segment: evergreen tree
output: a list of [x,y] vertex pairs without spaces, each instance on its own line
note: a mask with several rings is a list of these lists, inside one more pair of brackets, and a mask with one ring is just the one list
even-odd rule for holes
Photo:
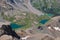
[[43,10],[41,11],[48,13],[52,13],[56,15],[57,13],[57,15],[60,14],[60,9],[58,8],[60,8],[59,4],[57,0],[33,0],[31,1],[33,6],[39,10]]

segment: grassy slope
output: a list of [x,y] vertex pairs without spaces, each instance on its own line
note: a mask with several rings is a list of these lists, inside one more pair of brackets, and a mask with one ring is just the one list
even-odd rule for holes
[[[27,13],[26,15],[21,14],[20,16],[22,16],[22,18],[18,20],[15,23],[19,24],[19,25],[24,25],[24,27],[21,28],[21,29],[26,29],[32,27],[32,24],[34,24],[36,26],[42,25],[41,23],[39,23],[40,20],[42,20],[42,19],[50,19],[50,17],[46,15],[43,15],[43,16],[37,16],[38,15],[32,14],[32,13]],[[14,16],[13,17],[10,17],[9,18],[6,16],[4,18],[9,21],[14,22],[13,20],[16,20]],[[34,24],[34,21],[38,22],[38,24]],[[20,29],[19,27],[18,29]],[[24,18],[22,19],[22,18]],[[23,16],[24,16],[24,17]]]

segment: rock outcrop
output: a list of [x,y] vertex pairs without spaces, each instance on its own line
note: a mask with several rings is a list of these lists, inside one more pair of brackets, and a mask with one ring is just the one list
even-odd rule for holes
[[12,36],[4,35],[0,37],[0,40],[12,40],[13,39]]
[[[13,30],[12,29],[10,25],[2,25],[0,33],[0,37],[3,37],[4,38],[7,34],[7,38],[6,36],[7,39],[9,34],[11,36],[15,39],[20,39],[20,36]],[[5,36],[3,36],[4,34]]]

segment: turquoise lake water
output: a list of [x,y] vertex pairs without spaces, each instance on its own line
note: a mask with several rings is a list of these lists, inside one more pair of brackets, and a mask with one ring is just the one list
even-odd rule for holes
[[[44,24],[48,21],[48,19],[44,19],[39,22],[39,23]],[[51,17],[54,15],[52,14],[46,14]]]
[[47,19],[43,19],[45,20],[42,20],[38,23],[44,24],[49,20]]
[[51,17],[52,16],[54,15],[52,14],[46,14]]
[[10,25],[12,28],[13,29],[21,28],[22,26],[23,25],[19,25],[15,23],[11,23]]

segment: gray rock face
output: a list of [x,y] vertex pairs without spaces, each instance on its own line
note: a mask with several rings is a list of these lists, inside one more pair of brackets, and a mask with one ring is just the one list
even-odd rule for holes
[[42,40],[54,40],[54,38],[47,36],[46,36],[41,39]]
[[0,40],[21,40],[19,39],[11,37],[13,36],[7,35],[1,35],[5,32],[2,30],[0,30]]
[[2,34],[5,32],[3,30],[0,30],[0,37],[1,35]]
[[13,39],[12,36],[4,35],[0,37],[0,40],[12,40]]

